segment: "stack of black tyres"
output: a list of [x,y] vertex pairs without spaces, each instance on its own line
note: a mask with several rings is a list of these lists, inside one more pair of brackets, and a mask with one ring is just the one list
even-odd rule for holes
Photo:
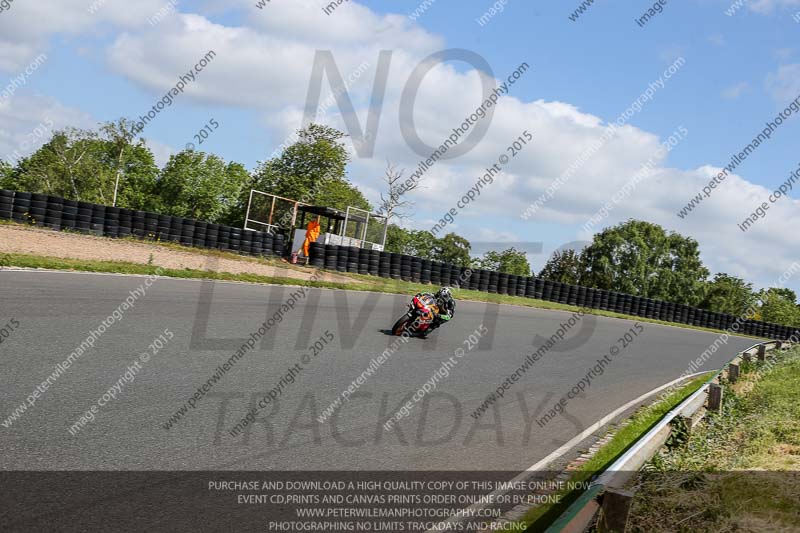
[[537,289],[539,290],[539,299],[541,295],[542,280],[535,278],[528,278],[526,287],[525,296],[529,298],[537,298]]
[[283,257],[285,254],[285,236],[282,234],[274,234],[273,237],[273,244],[272,249],[273,255],[279,257]]
[[230,251],[236,252],[240,252],[242,248],[242,243],[241,239],[242,235],[242,230],[238,228],[232,227],[230,229],[228,249]]
[[324,267],[329,270],[336,270],[337,268],[338,257],[337,246],[328,244],[329,245],[324,245]]
[[[207,233],[208,223],[204,221],[196,220],[195,219],[194,224],[195,229],[192,240],[192,246],[200,248],[205,247]],[[255,234],[254,237],[259,237],[258,240],[260,246],[260,233],[250,232]]]
[[134,236],[140,238],[147,238],[147,231],[146,227],[147,219],[147,213],[143,211],[136,210],[132,212],[131,220],[132,218],[132,226],[131,231]]
[[478,286],[478,290],[482,292],[489,292],[490,275],[490,271],[485,269],[481,269],[477,272],[479,272]]
[[450,269],[450,285],[457,288],[460,288],[462,283],[462,267],[453,265]]
[[372,276],[379,276],[380,256],[381,251],[373,249],[369,250],[368,257],[368,274]]
[[349,257],[349,251],[347,247],[341,246],[337,246],[337,263],[336,270],[340,272],[347,272],[347,264]]
[[[240,244],[240,253],[246,255],[253,255],[254,249],[253,232],[248,230],[241,230]],[[255,244],[256,248],[259,245]]]
[[451,274],[450,265],[441,262],[440,267],[440,281],[438,285],[443,286],[447,286],[451,285]]
[[411,257],[410,265],[410,269],[411,281],[417,283],[421,282],[422,270],[422,259],[415,257]]
[[221,225],[218,229],[217,236],[217,248],[220,250],[228,250],[230,246],[230,226]]
[[359,251],[359,256],[358,273],[360,274],[367,275],[369,272],[369,256],[370,250],[362,247]]
[[578,295],[579,289],[577,286],[569,284],[568,287],[568,292],[567,303],[570,305],[577,305],[578,301]]
[[346,247],[347,252],[347,256],[346,271],[352,273],[358,273],[359,267],[360,248],[352,246],[348,246],[350,247]]
[[64,212],[64,199],[56,196],[48,195],[46,202],[46,211],[44,221],[45,226],[51,229],[59,231],[62,229],[62,224]]
[[2,189],[0,189],[0,219],[8,220],[12,219],[14,200],[14,191]]
[[47,210],[47,195],[37,193],[33,193],[31,196],[28,210],[30,222],[38,226],[44,226],[45,222],[45,217]]
[[317,242],[312,242],[309,246],[309,261],[312,266],[319,268],[323,268],[326,266],[325,261],[326,256],[325,251],[325,244]]
[[79,201],[78,200],[77,205],[76,230],[83,233],[91,233],[92,213],[92,204],[87,202]]
[[441,285],[441,271],[442,263],[435,261],[431,261],[431,268],[430,283],[433,285]]
[[509,275],[507,273],[499,272],[497,278],[497,288],[496,293],[506,295],[508,292]]
[[[262,256],[269,257],[277,255],[275,251],[276,245],[276,235],[269,233],[263,232],[265,233],[261,233],[262,241]],[[323,254],[322,259],[324,263],[324,252]],[[324,250],[324,248],[320,248],[320,250]]]
[[179,243],[181,238],[182,231],[183,225],[182,218],[177,216],[170,216],[170,224],[169,231],[167,235],[167,241]]
[[552,296],[553,282],[550,280],[543,280],[542,291],[541,299],[545,301],[550,301]]
[[28,222],[28,211],[30,207],[30,203],[31,193],[19,192],[15,192],[13,200],[12,216],[12,220],[19,222]]
[[391,252],[389,254],[389,272],[390,278],[395,279],[400,279],[401,259],[400,254]]
[[400,276],[403,281],[411,281],[411,263],[412,257],[408,255],[400,254]]
[[132,234],[133,218],[132,211],[124,208],[120,208],[118,215],[118,227],[117,236],[121,238],[130,237]]
[[494,294],[498,293],[499,281],[499,272],[493,271],[485,271],[488,273],[487,284],[487,292]]
[[219,231],[220,227],[218,224],[208,223],[206,230],[205,246],[208,248],[217,248],[218,246]]
[[586,297],[587,291],[585,287],[579,286],[577,290],[576,305],[580,307],[585,307],[586,301]]
[[551,297],[551,301],[555,302],[559,302],[561,298],[562,284],[561,282],[553,282]]
[[420,269],[421,267],[420,276],[420,283],[427,284],[431,283],[431,259],[420,259]]
[[480,269],[472,269],[471,274],[467,282],[467,289],[476,291],[479,290],[482,272]]
[[389,278],[391,271],[391,253],[387,251],[381,251],[379,256],[379,260],[378,275],[383,278]]
[[526,297],[527,287],[529,282],[531,278],[523,276],[518,276],[517,281],[517,287],[516,296],[521,297]]

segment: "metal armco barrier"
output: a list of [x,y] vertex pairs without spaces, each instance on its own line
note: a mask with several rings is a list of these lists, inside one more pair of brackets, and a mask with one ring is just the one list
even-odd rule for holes
[[129,237],[173,242],[192,247],[224,250],[255,256],[284,256],[284,236],[252,231],[185,218],[69,200],[50,195],[6,190],[0,190],[0,218],[47,227],[56,231],[66,230],[114,238]]
[[[604,310],[632,316],[722,330],[728,330],[738,320],[734,316],[667,302],[609,291],[479,269],[473,270],[468,278],[464,278],[465,268],[396,253],[313,243],[309,251],[311,265],[315,267],[427,284],[453,286],[495,294],[521,296],[587,308]],[[175,242],[188,246],[217,249],[255,256],[283,256],[285,252],[284,237],[185,218],[66,200],[55,196],[0,190],[0,217],[61,230],[65,229],[111,237],[134,237]],[[797,330],[787,326],[744,320],[739,330],[742,334],[773,339],[789,339]]]

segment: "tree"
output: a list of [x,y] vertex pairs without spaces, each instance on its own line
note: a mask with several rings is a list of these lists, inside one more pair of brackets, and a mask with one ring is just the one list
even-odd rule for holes
[[761,319],[766,322],[791,326],[796,327],[800,327],[800,311],[796,303],[796,299],[790,299],[795,294],[790,290],[785,290],[772,288],[770,289],[761,291],[759,298],[762,303],[760,311]]
[[4,160],[0,160],[0,189],[15,189],[13,175],[14,177],[14,170],[12,166]]
[[556,250],[544,266],[538,278],[575,285],[580,285],[585,274],[585,266],[581,253],[571,249],[561,251]]
[[[350,159],[346,148],[342,141],[346,134],[330,127],[311,123],[308,127],[298,131],[298,141],[285,149],[278,157],[259,163],[254,172],[252,180],[244,189],[237,204],[229,215],[230,223],[239,224],[243,223],[251,188],[310,204],[315,204],[342,209],[351,206],[371,211],[369,200],[346,178],[346,166]],[[284,202],[276,204],[274,220],[279,220],[292,208]]]
[[432,252],[434,259],[452,265],[465,267],[470,265],[471,261],[470,251],[471,245],[468,240],[453,233],[449,233],[442,238],[436,240]]
[[227,163],[217,156],[191,150],[185,150],[170,157],[162,172],[157,185],[157,193],[167,214],[216,222],[220,221],[236,203],[241,194],[243,188],[250,180],[249,174],[242,165],[234,162]]
[[695,305],[702,299],[702,286],[709,273],[701,260],[697,241],[673,232],[668,233],[659,225],[637,220],[630,220],[595,235],[592,243],[583,252],[587,271],[585,282],[588,286],[673,302]]
[[389,224],[387,230],[386,244],[384,250],[393,253],[405,253],[406,247],[410,239],[410,235],[408,231],[394,224]]
[[255,172],[255,186],[263,191],[294,199],[301,199],[310,195],[315,196],[315,188],[321,181],[334,180],[344,180],[346,165],[351,160],[342,140],[345,134],[331,127],[315,124],[311,124],[305,128],[298,131],[299,140],[284,150],[278,157],[259,164]]
[[101,126],[100,133],[72,128],[56,131],[48,142],[30,156],[22,160],[14,172],[14,184],[17,189],[56,195],[71,199],[107,204],[115,204],[132,209],[153,209],[153,189],[159,172],[152,153],[141,138],[136,142],[130,129],[131,125],[124,118],[115,123],[107,123]]
[[[411,185],[406,186],[403,179],[404,170],[400,170],[387,159],[387,167],[383,179],[386,183],[388,188],[386,197],[382,192],[380,195],[381,202],[380,207],[381,212],[385,215],[387,221],[391,223],[395,219],[403,219],[409,216],[404,210],[412,206],[413,202],[407,199],[400,200],[404,193],[417,188],[420,181],[414,181]],[[389,227],[385,226],[384,233],[384,240],[386,239],[388,228]]]
[[476,266],[483,269],[496,271],[504,273],[518,275],[527,277],[531,275],[531,269],[526,254],[522,251],[518,251],[513,247],[501,252],[492,251],[486,252],[482,258],[476,261]]
[[51,139],[30,156],[19,162],[17,189],[55,195],[74,200],[102,203],[107,203],[111,200],[109,184],[113,178],[111,169],[103,164],[103,145],[95,132],[73,128],[68,128],[54,133]]
[[100,130],[107,135],[111,155],[116,156],[111,166],[113,166],[115,178],[112,203],[112,206],[116,206],[120,179],[122,174],[123,164],[126,148],[130,146],[136,134],[133,129],[133,123],[128,122],[123,118],[116,123],[112,122],[105,123]]
[[744,316],[745,312],[755,301],[756,297],[751,283],[746,283],[743,279],[723,273],[718,273],[711,282],[706,283],[703,298],[698,307],[715,312],[724,313],[736,316]]

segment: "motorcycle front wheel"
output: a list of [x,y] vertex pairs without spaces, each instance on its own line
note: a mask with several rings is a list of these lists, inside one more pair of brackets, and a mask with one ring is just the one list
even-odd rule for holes
[[397,320],[397,321],[392,328],[392,333],[397,336],[401,335],[410,325],[412,321],[411,315],[407,313]]

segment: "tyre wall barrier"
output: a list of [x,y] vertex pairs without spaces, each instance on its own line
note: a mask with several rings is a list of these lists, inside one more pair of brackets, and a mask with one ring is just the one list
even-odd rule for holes
[[[751,320],[740,320],[731,315],[713,312],[680,304],[598,289],[480,269],[473,270],[427,259],[389,252],[311,243],[309,254],[310,263],[313,267],[435,285],[450,286],[502,295],[521,296],[570,305],[669,322],[723,330],[734,328],[743,334],[774,339],[788,339],[797,332],[794,328]],[[187,246],[216,249],[254,256],[283,256],[285,252],[284,236],[252,231],[185,218],[68,200],[55,196],[0,189],[0,218],[23,222],[58,230],[68,230],[114,238],[127,237],[174,242]]]
[[495,294],[526,297],[581,307],[604,310],[625,315],[722,330],[729,330],[738,322],[738,333],[774,339],[789,339],[796,331],[791,327],[748,320],[739,320],[731,315],[713,312],[684,305],[605,290],[572,285],[558,282],[479,269],[474,270],[396,253],[342,247],[313,243],[310,252],[310,262],[312,266],[343,272],[352,272],[439,286],[450,286]]
[[283,256],[285,251],[284,236],[252,231],[186,218],[70,200],[51,195],[0,189],[0,218],[49,228],[57,231],[66,230],[114,238],[133,237],[143,239],[173,242],[187,246],[228,251],[260,257]]

